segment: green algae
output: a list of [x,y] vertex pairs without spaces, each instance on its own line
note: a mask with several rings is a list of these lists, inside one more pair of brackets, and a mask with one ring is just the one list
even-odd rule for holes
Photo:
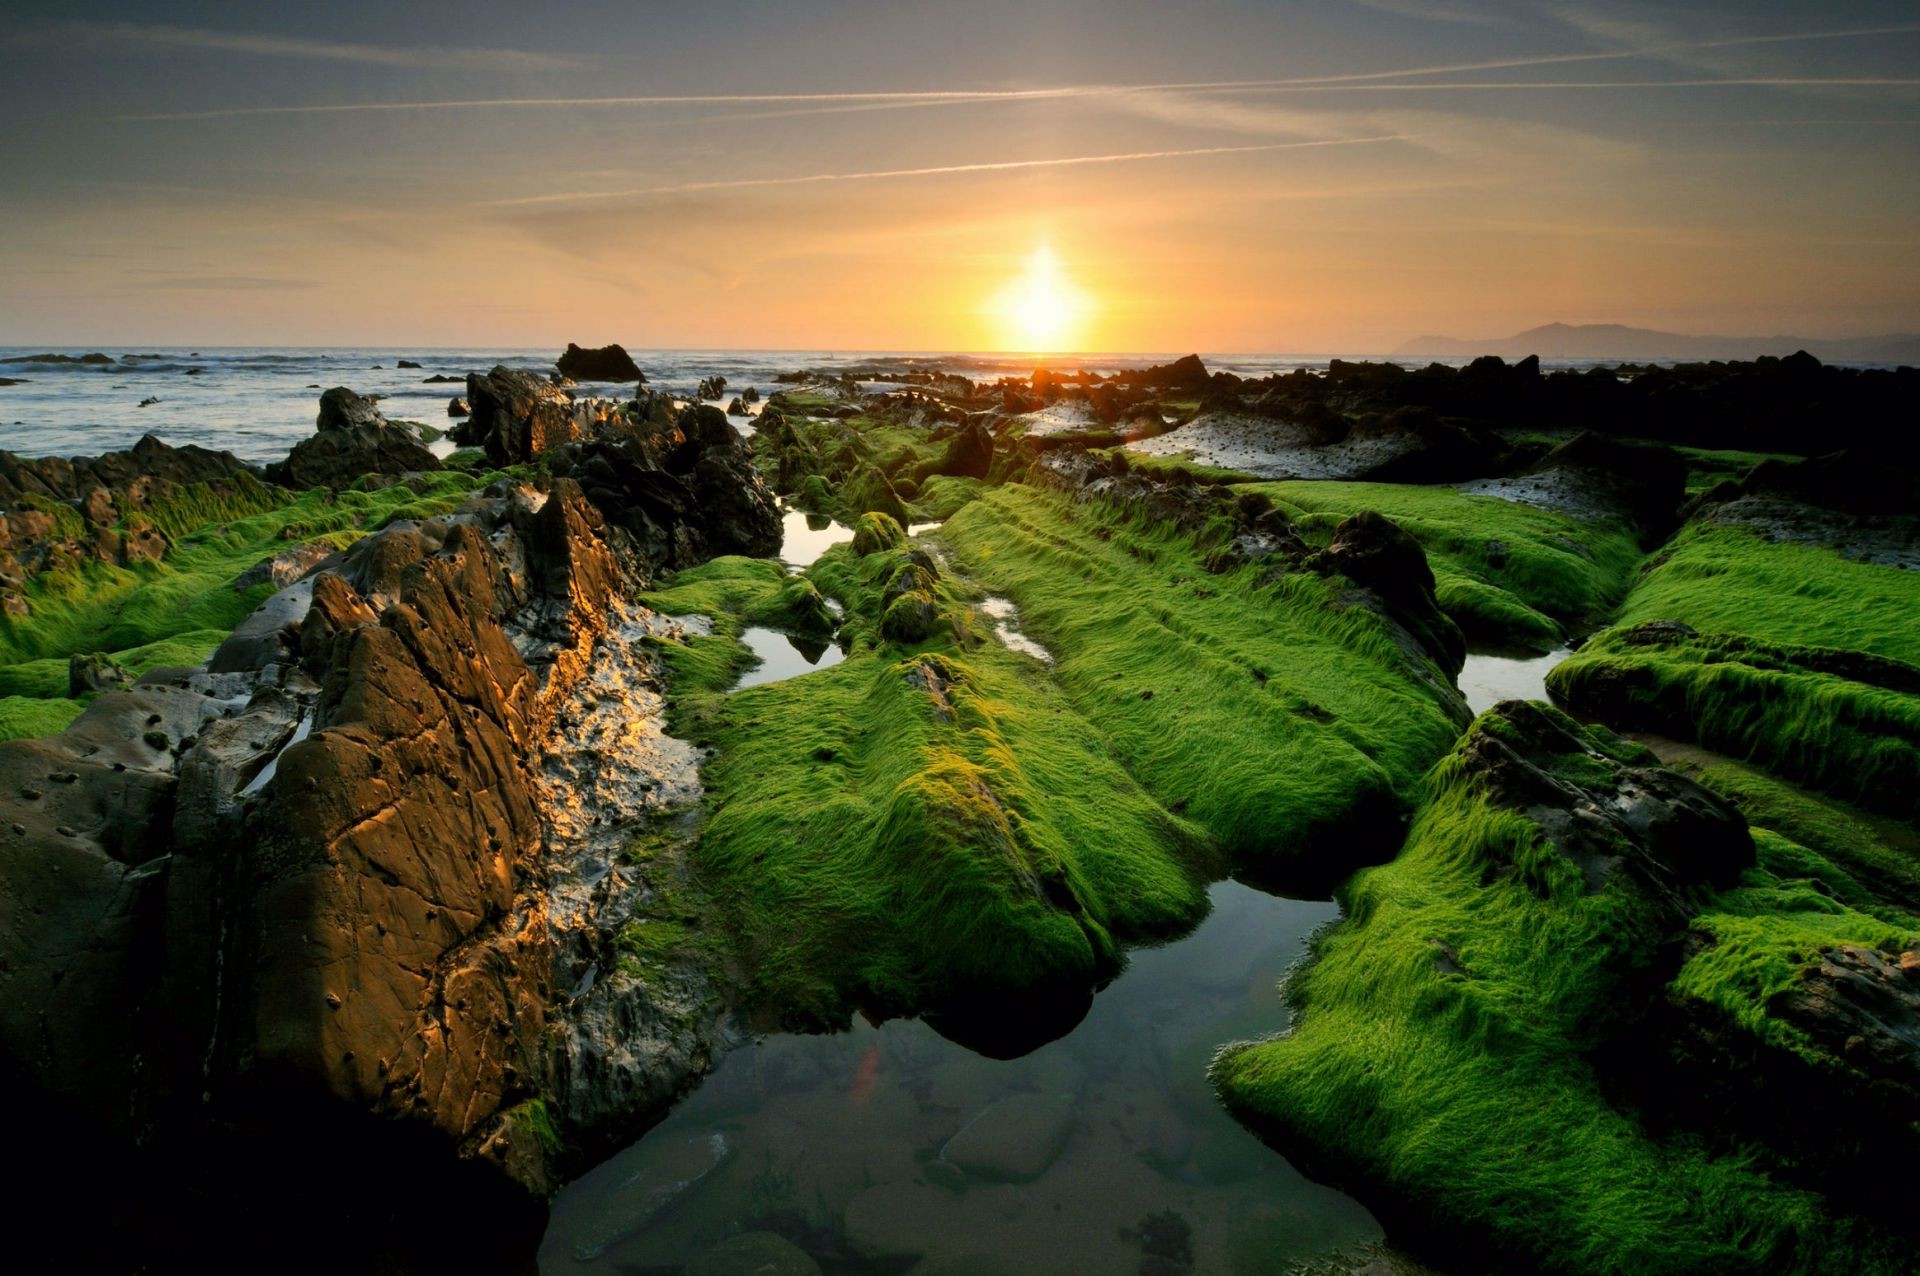
[[1920,837],[1912,829],[1802,790],[1745,764],[1717,762],[1701,768],[1695,778],[1733,802],[1753,826],[1779,835],[1765,848],[1778,863],[1769,865],[1781,876],[1796,876],[1820,882],[1823,890],[1852,908],[1896,922],[1920,916]]
[[[292,497],[243,477],[225,484],[187,484],[139,516],[166,531],[172,546],[162,560],[121,565],[90,561],[72,569],[41,573],[29,579],[21,591],[29,614],[0,617],[0,695],[52,698],[66,696],[68,661],[73,654],[104,653],[137,675],[155,668],[199,663],[275,588],[267,583],[236,589],[236,580],[249,568],[296,543],[319,540],[338,548],[399,518],[421,519],[450,512],[487,476],[442,473],[426,476],[418,491],[408,485],[333,494],[318,489]],[[58,713],[34,721],[57,721]]]
[[1698,494],[1724,481],[1737,481],[1763,460],[1793,461],[1801,458],[1787,454],[1729,450],[1716,450],[1676,446],[1673,450],[1681,456],[1687,465],[1686,491],[1691,495]]
[[954,988],[1022,993],[1065,982],[1084,985],[1118,968],[1119,944],[1165,935],[1191,925],[1204,912],[1204,846],[1197,832],[1158,807],[1111,759],[1028,662],[986,648],[963,659],[931,652],[899,660],[874,652],[814,674],[726,695],[695,696],[681,705],[676,725],[716,751],[707,769],[709,821],[693,855],[694,873],[738,943],[753,995],[807,1022],[842,1022],[854,1006],[910,1009]]
[[1610,613],[1625,592],[1642,554],[1632,528],[1615,521],[1584,523],[1557,512],[1447,488],[1374,483],[1289,481],[1246,485],[1239,489],[1263,492],[1296,519],[1304,537],[1324,539],[1338,520],[1370,508],[1392,519],[1422,544],[1435,575],[1437,602],[1472,641],[1548,651]]
[[[1846,674],[1883,671],[1857,668],[1844,651],[1754,641],[1738,634],[1664,635],[1654,642],[1637,630],[1613,629],[1596,636],[1547,676],[1552,694],[1623,729],[1644,730],[1688,740],[1866,808],[1909,820],[1920,817],[1920,697],[1895,685],[1877,685]],[[1920,670],[1892,665],[1892,670],[1920,682]]]
[[[1911,620],[1920,610],[1920,578],[1909,572],[1849,560],[1824,547],[1768,540],[1748,530],[1695,524],[1649,562],[1621,607],[1618,626],[1595,637],[1547,678],[1555,694],[1622,727],[1686,739],[1862,807],[1908,820],[1920,817],[1920,632]],[[1700,632],[1630,628],[1651,621],[1673,621]]]
[[8,694],[0,696],[0,741],[54,735],[66,729],[87,707],[80,700],[48,699],[27,695]]
[[1821,546],[1769,540],[1747,529],[1694,525],[1682,531],[1660,554],[1652,558],[1620,609],[1619,624],[1658,620],[1678,621],[1705,632],[1739,633],[1767,642],[1861,651],[1920,665],[1920,573],[1853,561]]
[[[1223,1049],[1212,1072],[1223,1099],[1240,1118],[1325,1171],[1375,1184],[1391,1217],[1459,1259],[1524,1270],[1684,1272],[1766,1269],[1840,1272],[1901,1269],[1902,1249],[1774,1174],[1756,1148],[1716,1152],[1685,1132],[1657,1134],[1610,1094],[1595,1053],[1635,1023],[1661,976],[1670,925],[1643,891],[1618,875],[1594,893],[1524,816],[1489,805],[1456,752],[1429,776],[1429,797],[1398,860],[1356,875],[1341,893],[1348,919],[1321,935],[1285,990],[1297,1016],[1289,1036]],[[1707,923],[1737,941],[1725,954],[1688,969],[1677,991],[1752,1010],[1779,973],[1772,962],[1823,935],[1893,937],[1895,929],[1768,872],[1764,834],[1762,866],[1706,907]],[[1597,729],[1581,733],[1587,748],[1626,762],[1643,760]]]
[[1010,484],[983,494],[934,533],[962,575],[1019,605],[1024,631],[1055,655],[1054,674],[1075,709],[1107,738],[1121,764],[1164,804],[1202,825],[1229,854],[1270,870],[1300,872],[1329,882],[1398,842],[1401,818],[1425,768],[1449,746],[1458,727],[1441,697],[1374,613],[1344,603],[1340,584],[1310,573],[1275,572],[1256,564],[1210,574],[1206,539],[1142,521],[1098,502],[1079,504],[1038,488]]
[[1682,968],[1672,985],[1673,992],[1714,1006],[1766,1045],[1791,1052],[1817,1067],[1831,1066],[1831,1055],[1811,1042],[1800,1028],[1768,1012],[1774,999],[1800,986],[1809,968],[1818,966],[1823,951],[1849,946],[1876,949],[1891,955],[1920,945],[1920,923],[1911,917],[1878,916],[1872,904],[1859,909],[1835,898],[1823,875],[1807,873],[1807,851],[1775,833],[1763,831],[1756,835],[1762,866],[1750,872],[1741,887],[1723,893],[1692,924],[1693,931],[1709,940]]

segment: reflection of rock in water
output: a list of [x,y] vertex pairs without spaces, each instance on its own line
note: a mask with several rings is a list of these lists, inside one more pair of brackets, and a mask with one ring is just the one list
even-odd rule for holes
[[818,665],[830,645],[826,640],[789,635],[789,641],[792,646],[809,665]]
[[[727,1271],[698,1265],[734,1232],[775,1233],[828,1272],[912,1265],[915,1273],[1279,1272],[1313,1256],[1378,1240],[1381,1232],[1362,1208],[1339,1193],[1309,1182],[1224,1113],[1206,1085],[1205,1064],[1217,1042],[1275,1031],[1285,1020],[1273,986],[1309,931],[1332,914],[1332,906],[1275,899],[1221,883],[1209,918],[1189,939],[1160,950],[1135,950],[1130,968],[1093,1002],[1053,1021],[1052,1041],[1014,1059],[987,1058],[947,1039],[926,1022],[896,1020],[826,1036],[774,1036],[737,1050],[648,1139],[684,1139],[722,1129],[739,1151],[643,1232],[630,1235],[599,1260],[605,1269]],[[620,1181],[603,1166],[559,1197],[542,1270],[566,1272],[603,1195]],[[1002,1018],[1026,1018],[1026,1010],[1002,999]],[[1179,1223],[1191,1258],[1181,1266]]]

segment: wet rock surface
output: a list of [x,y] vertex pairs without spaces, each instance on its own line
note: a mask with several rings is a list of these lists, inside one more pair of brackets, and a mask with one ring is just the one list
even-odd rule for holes
[[1460,490],[1555,510],[1583,520],[1618,518],[1636,527],[1649,539],[1665,535],[1673,529],[1685,489],[1685,467],[1678,454],[1663,446],[1623,442],[1595,432],[1583,432],[1515,475],[1463,483]]
[[1624,763],[1596,752],[1573,732],[1567,719],[1530,701],[1506,701],[1494,707],[1462,744],[1462,760],[1480,790],[1495,806],[1518,811],[1539,827],[1558,853],[1579,869],[1589,894],[1598,892],[1623,873],[1666,914],[1669,926],[1682,926],[1693,911],[1696,887],[1732,885],[1754,860],[1754,844],[1743,817],[1729,801],[1645,755],[1645,765]]
[[[694,431],[581,445],[602,498],[664,486],[678,495],[612,521],[571,477],[542,478],[539,489],[502,482],[445,518],[394,524],[338,553],[304,545],[264,564],[261,579],[285,584],[199,669],[158,671],[125,690],[107,689],[66,733],[0,745],[0,880],[0,1061],[116,1139],[134,1136],[185,1155],[211,1129],[261,1155],[285,1156],[307,1133],[330,1130],[329,1158],[367,1157],[399,1176],[439,1163],[491,1168],[431,1177],[513,1214],[502,1190],[529,1202],[559,1182],[563,1144],[580,1153],[632,1129],[706,1067],[725,1030],[716,994],[692,975],[679,987],[618,976],[614,938],[652,898],[646,878],[621,860],[636,827],[699,796],[695,753],[661,731],[657,680],[645,642],[653,616],[625,602],[663,568],[779,538],[778,510],[738,456],[736,438]],[[338,399],[336,431],[381,429],[365,400]],[[88,665],[87,686],[113,686],[119,675]]]

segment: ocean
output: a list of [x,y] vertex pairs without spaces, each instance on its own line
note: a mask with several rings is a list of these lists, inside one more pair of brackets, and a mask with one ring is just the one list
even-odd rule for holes
[[[143,347],[137,350],[108,349],[112,364],[0,363],[0,376],[24,382],[0,388],[0,447],[24,456],[78,456],[126,448],[146,433],[170,443],[228,450],[251,462],[274,461],[314,431],[320,393],[337,385],[382,398],[379,406],[387,417],[446,427],[448,398],[464,393],[464,384],[427,382],[434,375],[461,377],[499,364],[543,373],[551,369],[558,350],[480,349]],[[875,363],[904,364],[989,380],[1041,366],[1106,372],[1167,362],[1178,353],[1084,354],[1038,359],[1032,356],[866,352],[630,350],[653,386],[690,398],[699,380],[717,374],[728,378],[727,398],[753,384],[764,395],[777,388],[776,374],[801,368],[861,368]],[[1327,365],[1330,358],[1379,359],[1381,355],[1201,355],[1209,368],[1251,377]],[[86,348],[0,347],[0,359],[44,353],[84,355]],[[610,396],[632,394],[630,382],[600,388]],[[396,367],[403,358],[423,365],[417,369]]]

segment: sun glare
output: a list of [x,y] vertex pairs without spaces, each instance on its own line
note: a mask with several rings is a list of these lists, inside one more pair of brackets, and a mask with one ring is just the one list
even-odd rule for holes
[[1050,247],[1041,245],[1027,258],[1021,274],[1001,291],[994,307],[1007,346],[1029,352],[1057,352],[1072,349],[1088,306],[1085,295],[1070,281],[1059,259]]

